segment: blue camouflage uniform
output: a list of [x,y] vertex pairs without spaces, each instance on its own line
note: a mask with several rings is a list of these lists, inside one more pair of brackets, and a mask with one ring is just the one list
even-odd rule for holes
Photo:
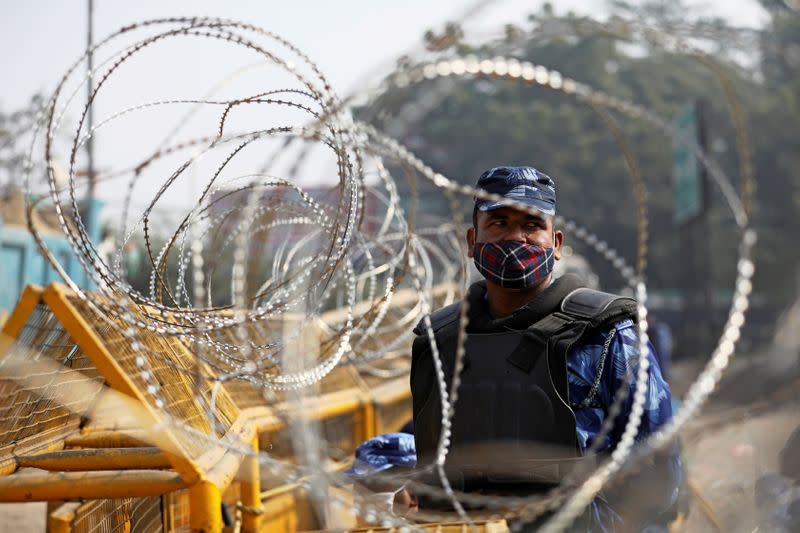
[[[612,429],[598,446],[598,452],[613,450],[622,435],[632,407],[639,356],[638,337],[632,320],[625,320],[616,324],[614,328],[604,333],[599,332],[575,345],[569,353],[567,362],[570,399],[576,418],[576,428],[579,444],[583,450],[592,445],[605,419],[605,409],[612,404],[616,393],[624,383],[626,373],[630,373],[627,394],[620,413],[615,421]],[[670,387],[663,378],[652,345],[648,344],[649,367],[646,400],[636,440],[641,441],[664,425],[672,416]],[[672,450],[668,453],[658,455],[652,468],[656,468],[663,472],[660,502],[651,502],[656,511],[663,513],[674,508],[682,481],[681,459],[677,450]],[[593,531],[614,531],[620,519],[609,506],[597,499],[593,504]],[[604,345],[609,335],[613,335],[605,361],[601,360]],[[659,522],[658,516],[654,516],[654,522]],[[596,392],[592,394],[593,384]]]

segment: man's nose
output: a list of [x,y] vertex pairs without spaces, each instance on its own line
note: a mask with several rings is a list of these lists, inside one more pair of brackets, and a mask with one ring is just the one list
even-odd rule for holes
[[520,242],[527,242],[527,236],[528,234],[524,227],[520,225],[515,226],[511,226],[507,235],[507,240],[515,241]]

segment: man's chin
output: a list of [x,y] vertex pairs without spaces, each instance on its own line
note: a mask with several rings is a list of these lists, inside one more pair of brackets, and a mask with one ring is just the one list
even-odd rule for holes
[[539,284],[531,287],[511,288],[503,288],[503,290],[507,291],[507,292],[516,294],[519,293],[525,293],[534,291],[538,289],[543,284]]
[[518,294],[531,292],[537,290],[545,285],[549,278],[546,278],[539,283],[533,286],[529,287],[505,287],[497,284],[484,278],[487,284],[492,286],[494,290],[499,291],[510,294]]

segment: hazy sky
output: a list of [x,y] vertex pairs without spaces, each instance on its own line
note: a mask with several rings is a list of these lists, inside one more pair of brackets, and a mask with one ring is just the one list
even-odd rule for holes
[[[95,0],[94,34],[97,39],[131,22],[166,16],[209,15],[241,20],[282,34],[317,62],[341,92],[345,92],[363,73],[419,44],[424,31],[429,28],[440,29],[445,21],[457,18],[478,2],[474,0],[405,0],[401,2],[385,0],[290,1],[142,0],[131,2],[112,0]],[[53,89],[60,73],[85,50],[86,0],[4,0],[0,12],[0,71],[6,81],[0,89],[0,107],[11,108],[23,104],[33,91]],[[524,21],[525,16],[541,5],[541,1],[498,0],[491,3],[471,22],[489,28],[507,22]],[[694,1],[706,11],[726,16],[738,25],[752,25],[763,19],[763,12],[755,0],[715,0],[708,2]],[[597,13],[603,10],[605,0],[567,0],[553,2],[559,10],[574,9],[581,12]]]
[[[476,4],[475,0],[432,1],[428,0],[405,0],[401,2],[382,0],[295,1],[141,0],[130,2],[111,0],[95,0],[94,34],[96,40],[132,22],[167,16],[217,16],[244,21],[281,34],[317,62],[340,95],[348,93],[368,73],[383,65],[385,70],[403,52],[420,46],[422,33],[429,28],[440,30],[446,21],[457,19]],[[82,0],[3,0],[0,9],[0,68],[4,82],[0,88],[0,109],[8,110],[23,106],[35,91],[50,93],[67,67],[82,54],[86,43],[86,2]],[[484,32],[508,22],[524,24],[526,15],[539,7],[540,1],[507,0],[493,2],[470,21],[466,28]],[[718,0],[714,2],[691,2],[705,6],[703,11],[728,17],[734,24],[753,26],[763,20],[764,14],[755,0]],[[559,11],[570,9],[585,13],[602,14],[605,0],[569,0],[553,2]],[[120,156],[119,148],[98,135],[98,163],[102,168]],[[198,78],[209,87],[228,72],[212,72]],[[112,201],[119,191],[106,186],[99,193]],[[140,88],[131,83],[127,100],[134,101]],[[201,65],[204,58],[186,58]],[[100,116],[117,108],[97,111]],[[169,67],[153,64],[155,70]]]

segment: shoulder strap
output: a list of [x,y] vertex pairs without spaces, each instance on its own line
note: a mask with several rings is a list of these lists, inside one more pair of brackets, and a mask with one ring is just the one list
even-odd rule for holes
[[[637,308],[635,299],[611,294],[587,288],[577,288],[566,295],[560,305],[560,309],[546,316],[527,328],[525,335],[529,342],[539,350],[544,350],[551,342],[557,353],[560,349],[566,356],[565,350],[588,330],[608,326],[627,318],[635,317]],[[531,367],[532,363],[528,355],[523,353],[514,353],[508,360],[525,371]],[[555,357],[559,364],[566,361],[566,357]]]
[[[430,314],[430,318],[433,331],[435,332],[458,320],[461,306],[461,302],[457,302],[439,309]],[[416,325],[413,331],[415,335],[422,335],[425,331],[424,318]]]
[[597,327],[609,323],[613,323],[628,318],[636,317],[637,303],[633,298],[611,294],[588,288],[579,288],[568,294],[561,303],[561,312],[575,320],[587,321],[591,327]]

